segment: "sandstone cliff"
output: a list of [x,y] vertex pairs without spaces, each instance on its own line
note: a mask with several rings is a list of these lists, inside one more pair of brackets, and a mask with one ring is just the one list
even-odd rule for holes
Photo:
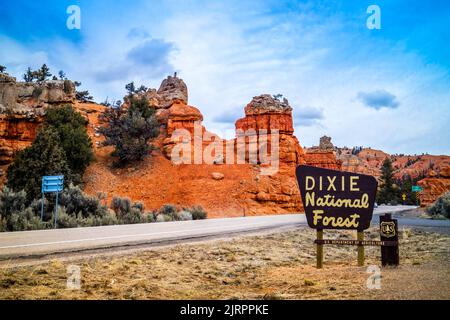
[[[202,124],[203,116],[198,108],[189,105],[187,87],[182,80],[174,76],[164,80],[158,90],[152,89],[139,93],[149,99],[149,107],[155,108],[160,127],[160,136],[152,143],[157,147],[150,158],[129,168],[115,169],[111,167],[110,147],[101,147],[96,150],[97,161],[89,167],[85,175],[85,190],[89,193],[105,192],[109,198],[115,195],[127,196],[135,200],[143,201],[147,209],[155,209],[164,204],[171,203],[181,206],[200,204],[207,209],[212,217],[298,212],[303,210],[295,176],[295,169],[298,164],[306,163],[305,154],[293,132],[292,109],[287,100],[281,101],[269,95],[256,96],[245,108],[245,117],[236,121],[236,139],[225,140],[207,130]],[[272,139],[276,134],[279,139],[279,157],[278,170],[272,174],[263,174],[272,167],[261,155],[261,150],[267,148],[267,158],[272,159]],[[327,153],[324,159],[323,155],[312,155],[309,159],[316,165],[333,168],[339,167],[333,153]],[[178,156],[176,147],[181,145],[187,148],[181,152],[182,164],[175,164],[174,156]],[[209,155],[214,161],[208,164],[204,158]],[[257,150],[254,158],[249,150]]]
[[383,163],[386,158],[390,158],[394,169],[394,178],[399,179],[405,176],[410,176],[414,178],[426,177],[418,183],[424,188],[424,191],[420,192],[419,196],[422,206],[426,206],[432,203],[441,195],[450,189],[450,185],[448,172],[450,165],[450,156],[442,155],[390,155],[382,151],[368,148],[364,148],[355,152],[355,149],[341,148],[336,148],[337,157],[342,163],[342,170],[359,173],[372,175],[379,179],[381,175],[381,168]]
[[307,164],[309,165],[335,170],[342,170],[342,161],[336,158],[335,149],[334,145],[331,142],[331,137],[323,136],[320,140],[319,146],[312,147],[306,149],[305,158]]
[[438,172],[434,171],[429,177],[421,180],[417,184],[424,189],[419,194],[420,201],[422,206],[427,206],[431,204],[444,193],[450,190],[450,166],[442,167]]
[[[33,83],[17,82],[15,78],[0,72],[0,173],[2,176],[13,157],[16,152],[30,145],[35,138],[38,126],[42,123],[46,108],[53,106],[69,103],[73,104],[75,101],[75,85],[70,81],[47,81],[40,83]],[[3,181],[4,177],[0,179]]]

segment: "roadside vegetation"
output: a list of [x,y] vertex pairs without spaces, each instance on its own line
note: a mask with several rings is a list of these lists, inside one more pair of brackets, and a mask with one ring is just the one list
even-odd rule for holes
[[[201,206],[185,207],[178,207],[169,204],[162,207],[158,210],[146,211],[142,202],[133,202],[127,197],[114,197],[108,207],[103,195],[91,196],[84,193],[79,186],[75,186],[71,184],[61,193],[58,207],[57,222],[57,228],[67,228],[101,226],[110,225],[148,223],[206,219],[207,213]],[[0,232],[11,231],[20,231],[46,229],[54,228],[54,215],[55,205],[53,197],[45,197],[44,202],[44,214],[42,222],[40,217],[41,211],[42,199],[32,201],[31,203],[27,201],[27,195],[25,191],[14,192],[6,186],[0,193]]]
[[437,219],[450,219],[450,191],[448,191],[441,196],[430,206],[426,209],[427,212],[432,218]]
[[[92,143],[87,131],[87,120],[71,105],[47,108],[45,120],[31,145],[17,153],[8,169],[6,186],[0,192],[0,231],[18,231],[54,228],[55,196],[47,193],[42,200],[41,188],[42,177],[50,175],[64,175],[64,190],[60,195],[57,211],[57,228],[65,228],[157,222],[205,219],[207,215],[204,209],[198,206],[190,208],[178,208],[173,205],[166,205],[157,211],[145,211],[143,203],[133,202],[129,198],[114,197],[108,207],[105,195],[89,196],[82,191],[83,174],[94,158]],[[142,160],[153,149],[148,140],[158,135],[159,126],[154,115],[154,108],[149,108],[147,100],[136,98],[132,95],[145,88],[134,89],[134,86],[127,86],[129,107],[125,109],[117,108],[109,108],[108,114],[109,126],[103,129],[106,139],[105,144],[115,146],[114,154],[118,159],[117,165],[123,166],[134,161]],[[29,81],[45,81],[50,75],[47,67],[43,66],[39,71],[28,71],[25,78]],[[60,77],[65,79],[65,74],[60,71]],[[42,205],[44,209],[42,220],[41,215]]]
[[[383,204],[396,205],[400,204],[411,205],[420,205],[419,200],[417,197],[417,193],[412,191],[412,186],[417,185],[417,182],[421,180],[425,177],[424,173],[416,177],[412,177],[409,175],[405,175],[399,179],[394,179],[394,169],[390,158],[386,158],[381,168],[381,181],[377,195],[377,204]],[[406,196],[404,201],[402,197],[403,193]]]
[[72,184],[77,185],[81,184],[84,171],[94,158],[92,147],[92,142],[87,132],[86,126],[87,120],[69,104],[61,107],[48,108],[46,115],[46,119],[31,146],[20,151],[16,154],[12,163],[8,168],[7,177],[7,186],[14,192],[25,191],[28,202],[30,202],[34,199],[39,198],[41,190],[41,182],[42,176],[51,175],[64,175],[65,185],[66,187]]

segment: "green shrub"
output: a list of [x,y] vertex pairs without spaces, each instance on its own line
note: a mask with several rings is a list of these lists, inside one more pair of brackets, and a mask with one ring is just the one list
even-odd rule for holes
[[82,191],[80,187],[70,184],[62,193],[60,197],[60,205],[65,207],[67,214],[74,216],[81,213],[84,218],[90,215],[99,216],[101,217],[108,214],[106,207],[102,205],[97,197],[87,195]]
[[450,218],[450,190],[439,197],[432,205],[427,208],[427,213],[434,217],[442,216],[448,219]]
[[141,202],[135,202],[134,204],[133,202],[132,208],[134,208],[138,210],[142,213],[144,210],[144,204]]
[[204,207],[198,206],[193,206],[189,211],[192,215],[193,220],[197,220],[206,219],[207,217],[207,212],[202,208]]
[[4,187],[0,194],[0,215],[7,219],[14,213],[19,213],[25,210],[27,202],[27,196],[25,191],[14,192],[9,187]]
[[7,226],[7,222],[5,218],[0,215],[0,232],[4,232],[8,231]]
[[184,221],[193,220],[193,217],[191,212],[184,210],[177,213],[177,220],[180,221]]
[[111,206],[115,213],[117,218],[118,223],[123,224],[128,224],[145,223],[148,221],[148,217],[143,213],[144,207],[143,203],[139,202],[132,203],[130,199],[126,197],[117,197],[117,196],[112,199]]
[[7,186],[16,191],[25,190],[29,203],[34,199],[40,197],[41,189],[42,176],[53,175],[64,175],[66,186],[72,181],[72,173],[66,161],[65,151],[60,146],[60,140],[58,134],[55,130],[48,127],[45,127],[40,130],[31,146],[17,153],[12,163],[8,168],[7,177]]
[[67,162],[73,174],[77,174],[80,181],[81,177],[89,164],[94,160],[94,155],[92,147],[92,142],[87,132],[86,126],[88,122],[85,118],[70,105],[66,105],[64,106],[48,108],[46,111],[45,124],[43,125],[50,127],[56,131],[60,140],[60,145],[65,153]]
[[172,216],[165,214],[158,214],[156,218],[156,222],[169,222],[174,221],[174,218]]
[[160,208],[159,213],[161,215],[166,215],[171,217],[171,221],[176,220],[177,216],[176,217],[177,211],[177,210],[175,206],[171,204],[166,204]]
[[131,206],[131,201],[129,198],[125,197],[121,197],[115,196],[112,200],[111,206],[114,211],[119,219],[124,215],[131,211],[132,204]]
[[145,213],[146,221],[148,223],[152,223],[156,222],[157,216],[158,215],[154,212],[150,212],[152,211]]
[[159,133],[159,124],[156,118],[154,108],[149,107],[148,102],[145,98],[139,99],[130,98],[130,107],[126,110],[119,108],[108,108],[103,115],[104,118],[107,122],[107,126],[100,128],[100,132],[105,136],[105,140],[103,144],[107,146],[110,145],[116,147],[112,155],[117,157],[118,161],[114,164],[120,167],[135,161],[140,161],[149,154],[153,147],[148,143],[150,139],[157,137]]
[[73,228],[78,227],[78,220],[76,215],[71,215],[67,213],[64,207],[59,207],[58,209],[57,222],[57,227],[60,228]]
[[143,216],[142,212],[138,209],[133,207],[131,210],[124,215],[123,215],[121,219],[123,224],[135,224],[142,223],[146,222],[146,217]]
[[23,231],[32,230],[45,229],[47,226],[47,224],[41,222],[39,217],[34,214],[31,208],[26,208],[24,211],[13,213],[6,222],[8,231]]

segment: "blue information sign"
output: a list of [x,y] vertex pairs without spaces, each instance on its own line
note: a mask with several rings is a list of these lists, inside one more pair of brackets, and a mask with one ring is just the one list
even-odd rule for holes
[[60,175],[62,176],[44,176],[42,179],[42,193],[51,193],[60,192],[63,190],[64,180],[64,176]]
[[64,183],[64,178],[63,174],[58,176],[43,176],[42,179],[42,185],[41,190],[42,194],[41,211],[41,221],[43,220],[44,204],[44,194],[47,193],[56,193],[56,199],[54,219],[54,226],[56,229],[57,225],[57,220],[58,198],[58,193],[63,191]]

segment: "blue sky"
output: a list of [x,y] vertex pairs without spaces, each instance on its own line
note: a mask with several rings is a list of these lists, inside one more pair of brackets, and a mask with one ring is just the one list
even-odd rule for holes
[[[296,134],[303,146],[316,145],[321,135],[330,135],[337,146],[369,146],[392,153],[415,153],[450,154],[450,1],[377,0],[305,1],[121,1],[54,0],[34,1],[17,0],[3,3],[0,12],[0,64],[7,66],[9,73],[19,78],[28,66],[35,68],[46,62],[55,73],[62,68],[71,79],[81,81],[98,102],[122,98],[125,93],[124,85],[130,81],[157,88],[162,79],[176,70],[189,87],[189,103],[202,110],[207,128],[224,136],[232,136],[235,120],[243,115],[243,108],[254,96],[264,93],[283,94],[293,106]],[[381,30],[369,30],[366,25],[368,5],[377,4],[381,10]],[[66,8],[77,4],[81,10],[81,30],[68,30]]]

